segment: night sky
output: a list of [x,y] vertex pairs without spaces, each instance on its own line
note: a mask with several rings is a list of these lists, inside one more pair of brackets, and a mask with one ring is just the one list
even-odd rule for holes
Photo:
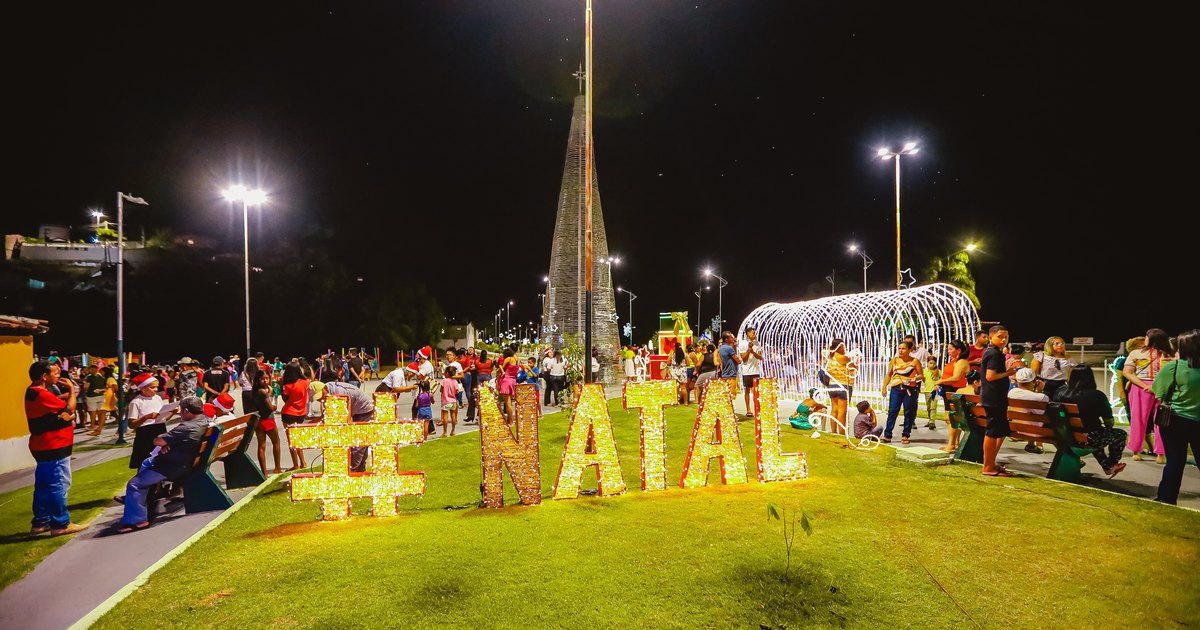
[[[1043,339],[1051,334],[1118,341],[1157,325],[1174,334],[1198,321],[1166,297],[1180,292],[1167,269],[1195,269],[1195,252],[1171,243],[1194,215],[1195,204],[1152,202],[1153,166],[1133,151],[1148,106],[1125,82],[1137,71],[1121,16],[1039,3],[656,2],[595,0],[595,134],[600,186],[611,251],[625,258],[613,281],[638,293],[634,308],[639,331],[652,331],[658,311],[695,309],[701,268],[710,265],[730,281],[722,296],[729,328],[760,303],[828,295],[824,277],[837,268],[840,293],[861,288],[861,263],[845,246],[857,241],[877,261],[868,274],[873,289],[890,286],[894,266],[893,171],[874,151],[915,139],[922,151],[903,163],[905,267],[977,240],[982,250],[972,259],[984,319],[1007,322],[1015,340]],[[87,223],[89,206],[113,212],[116,189],[145,197],[152,206],[130,211],[128,223],[211,238],[240,251],[241,231],[219,189],[237,181],[266,188],[272,201],[251,223],[253,246],[262,248],[312,222],[333,226],[341,238],[329,246],[367,278],[363,291],[386,291],[389,278],[422,276],[448,316],[485,324],[509,298],[516,301],[512,320],[537,320],[576,82],[572,74],[583,60],[583,1],[298,3],[96,3],[78,8],[19,8],[9,14],[9,155],[17,157],[4,230],[34,234],[39,223]],[[715,287],[704,299],[704,319],[716,314]],[[210,344],[237,348],[236,337]]]

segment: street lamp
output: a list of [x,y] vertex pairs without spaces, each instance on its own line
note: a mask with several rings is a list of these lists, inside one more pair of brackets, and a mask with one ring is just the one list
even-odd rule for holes
[[[717,274],[710,268],[706,268],[704,271],[705,276],[710,276],[718,279],[720,283],[718,288],[719,296],[718,320],[722,329],[724,328],[723,309],[723,289],[728,283],[723,277]],[[721,331],[713,331],[718,334]]]
[[629,296],[629,340],[631,345],[633,341],[633,332],[634,328],[632,314],[632,301],[638,298],[638,296],[632,292],[619,287],[617,289],[617,293],[624,292]]
[[266,202],[266,193],[260,189],[250,190],[241,185],[234,185],[222,192],[225,198],[229,203],[241,201],[243,213],[244,253],[245,316],[246,326],[245,344],[246,350],[245,357],[251,357],[250,290],[249,284],[250,270],[248,251],[248,206],[253,205],[260,206]]
[[848,247],[848,251],[860,255],[863,260],[863,292],[867,293],[867,270],[870,265],[873,264],[873,260],[861,249],[856,244],[852,244]]
[[970,252],[975,252],[978,247],[976,243],[972,242],[965,244],[965,251]]
[[836,286],[835,281],[836,269],[831,270],[831,274],[825,277],[825,280],[831,284],[831,295],[836,295]]
[[505,323],[507,328],[511,330],[511,326],[510,307],[514,304],[514,300],[509,300],[505,306]]
[[697,320],[697,324],[696,335],[699,336],[702,331],[702,322],[700,310],[701,310],[701,298],[703,290],[709,290],[710,286],[703,286],[694,293],[698,299],[697,314],[696,312]]
[[100,227],[100,220],[104,215],[102,211],[96,210],[90,210],[89,214],[95,218],[95,227],[98,231]]
[[876,154],[884,160],[895,159],[895,187],[896,209],[896,286],[899,290],[902,286],[901,273],[901,263],[900,252],[901,248],[900,225],[900,156],[916,154],[919,150],[915,142],[910,141],[906,143],[900,151],[894,151],[888,148],[879,148]]

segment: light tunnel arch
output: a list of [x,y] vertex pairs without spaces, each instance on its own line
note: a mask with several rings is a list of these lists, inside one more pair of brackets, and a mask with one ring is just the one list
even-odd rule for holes
[[952,285],[938,283],[913,288],[833,296],[791,303],[767,303],[753,310],[740,325],[738,335],[743,339],[747,328],[754,327],[763,350],[763,377],[779,379],[781,397],[793,400],[805,399],[810,388],[822,388],[817,372],[824,364],[823,352],[834,337],[845,339],[847,351],[862,354],[851,404],[862,399],[879,401],[888,363],[903,335],[912,334],[944,365],[949,342],[958,339],[970,344],[980,325],[978,314],[969,296]]

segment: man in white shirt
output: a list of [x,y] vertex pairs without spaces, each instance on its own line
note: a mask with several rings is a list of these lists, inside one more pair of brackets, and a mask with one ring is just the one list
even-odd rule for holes
[[[1009,400],[1022,400],[1042,402],[1049,402],[1049,396],[1039,391],[1040,386],[1032,369],[1025,367],[1019,368],[1014,376],[1017,386],[1009,390],[1008,395]],[[1031,440],[1026,445],[1025,450],[1031,453],[1040,454],[1045,451]],[[1044,414],[1044,410],[1029,409],[1022,411],[1027,411],[1032,414]]]
[[461,387],[464,376],[464,371],[462,366],[458,359],[458,353],[452,348],[446,350],[446,365],[442,368],[444,373],[446,367],[455,367],[454,374],[451,378],[459,382],[460,387],[456,397],[457,402],[461,406],[463,402],[463,388]]
[[554,359],[552,358],[553,352],[553,348],[546,348],[543,359],[542,358],[539,374],[543,380],[543,406],[550,406],[552,385],[551,372]]
[[914,335],[906,335],[903,339],[911,344],[910,356],[918,361],[924,370],[931,355],[929,350],[920,345],[917,344]]
[[746,338],[739,343],[737,351],[741,361],[740,367],[747,417],[753,417],[753,409],[751,405],[751,392],[754,386],[754,381],[760,377],[761,371],[762,350],[761,345],[757,343],[756,328],[748,327],[745,334]]

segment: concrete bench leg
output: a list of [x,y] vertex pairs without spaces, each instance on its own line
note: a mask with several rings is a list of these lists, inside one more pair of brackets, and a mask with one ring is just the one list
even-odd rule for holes
[[[1058,446],[1047,477],[1049,478],[1074,483],[1079,481],[1081,469],[1084,465],[1080,457],[1080,452],[1075,448]],[[1083,455],[1090,454],[1089,450],[1084,450]]]
[[203,474],[198,474],[183,483],[185,508],[186,513],[191,513],[227,509],[235,503],[220,486],[211,472],[205,470]]
[[225,473],[226,488],[232,489],[258,486],[266,480],[265,475],[245,451],[231,453],[223,460]]

